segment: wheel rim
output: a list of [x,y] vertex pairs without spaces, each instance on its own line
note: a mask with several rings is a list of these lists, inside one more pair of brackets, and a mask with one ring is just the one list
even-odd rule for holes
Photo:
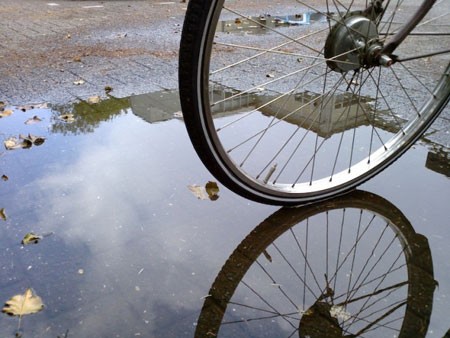
[[[296,26],[297,36],[292,33],[293,26],[278,28],[274,34],[289,41],[274,41],[270,48],[257,47],[265,40],[257,36],[246,36],[246,40],[233,33],[216,32],[218,24],[224,25],[223,17],[240,14],[245,21],[247,14],[226,7],[227,3],[217,2],[217,7],[226,9],[211,11],[211,30],[204,37],[204,52],[199,71],[198,90],[203,128],[212,153],[218,164],[234,183],[255,195],[281,201],[286,199],[300,201],[326,197],[353,187],[374,175],[393,161],[416,140],[442,108],[449,93],[448,78],[449,70],[442,67],[448,63],[448,56],[439,57],[439,63],[412,73],[411,66],[401,64],[386,68],[374,66],[375,61],[369,61],[392,30],[393,22],[397,16],[387,11],[383,14],[391,19],[387,22],[370,20],[361,15],[362,10],[347,11],[337,23],[323,22],[308,33]],[[345,30],[360,33],[367,30],[363,46],[359,45],[357,49],[365,51],[363,59],[358,54],[358,65],[347,68],[346,63],[337,57],[351,50],[352,45],[346,47],[343,53],[338,47],[346,39]],[[298,58],[300,54],[304,58],[282,75],[281,69],[289,68],[271,59]],[[311,37],[323,36],[321,51],[308,45]],[[403,75],[416,82],[414,89],[406,86]],[[418,46],[413,40],[404,47],[412,52],[411,45]],[[397,89],[398,98],[392,97],[392,87]],[[352,34],[351,43],[362,43]],[[248,75],[249,79],[238,78],[254,71],[258,74]],[[265,17],[264,29],[272,31]],[[257,19],[251,18],[250,23],[258,24]],[[292,47],[287,54],[283,49]],[[308,90],[316,87],[316,92]]]

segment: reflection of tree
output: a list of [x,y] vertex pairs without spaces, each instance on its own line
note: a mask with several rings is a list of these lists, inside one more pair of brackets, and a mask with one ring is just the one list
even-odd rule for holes
[[[130,106],[129,98],[115,98],[110,96],[108,99],[98,102],[100,103],[91,104],[85,101],[76,102],[72,107],[62,106],[56,106],[52,107],[54,112],[52,119],[53,121],[50,132],[55,133],[61,133],[65,135],[70,134],[78,134],[91,133],[99,126],[101,122],[108,121],[121,114],[125,113]],[[66,122],[58,117],[62,114],[66,114],[68,113],[73,114],[74,120],[73,122]]]
[[216,278],[203,305],[196,331],[196,337],[228,337],[275,336],[323,338],[340,337],[425,337],[430,319],[435,286],[430,249],[426,237],[416,233],[407,219],[395,206],[378,196],[360,191],[356,191],[344,196],[299,208],[281,209],[265,220],[244,239],[229,258]]

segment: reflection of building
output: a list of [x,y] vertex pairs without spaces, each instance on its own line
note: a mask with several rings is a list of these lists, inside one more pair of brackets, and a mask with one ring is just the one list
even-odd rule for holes
[[334,134],[356,127],[369,124],[368,115],[370,108],[367,103],[372,100],[369,98],[346,93],[344,94],[322,97],[318,94],[303,92],[277,101],[264,107],[261,111],[264,115],[274,116],[278,119],[282,119],[288,122],[299,126],[304,129],[310,129],[322,137],[327,138]]
[[450,177],[450,154],[443,147],[438,149],[433,149],[429,151],[427,157],[425,166],[429,169],[441,174],[446,175],[444,176]]
[[151,123],[166,121],[174,118],[174,113],[179,112],[180,110],[179,96],[177,91],[159,91],[159,92],[137,95],[130,97],[130,103],[133,113],[148,122]]

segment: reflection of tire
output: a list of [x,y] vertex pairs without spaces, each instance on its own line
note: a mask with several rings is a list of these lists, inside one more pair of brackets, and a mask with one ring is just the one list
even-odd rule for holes
[[[286,209],[281,209],[265,220],[246,237],[231,255],[216,278],[205,301],[197,325],[195,337],[260,337],[265,336],[336,337],[336,332],[342,337],[388,337],[394,334],[398,337],[425,337],[431,313],[435,283],[433,277],[431,254],[426,237],[416,233],[410,223],[398,209],[381,197],[363,191],[356,191],[344,196],[305,207]],[[353,231],[355,220],[361,220]],[[327,242],[325,253],[321,242]],[[348,238],[356,234],[355,240]],[[352,271],[347,275],[349,265]],[[333,256],[334,251],[341,253]]]
[[[285,0],[275,4],[271,1],[256,1],[260,13],[302,12],[320,14],[322,18],[308,25],[299,24],[300,18],[264,16],[250,17],[256,14],[250,4],[231,0],[190,0],[181,40],[179,76],[181,104],[188,132],[198,154],[207,168],[228,188],[248,198],[261,202],[283,205],[304,203],[347,191],[377,174],[405,152],[429,126],[448,101],[450,93],[448,54],[393,65],[387,68],[370,63],[368,52],[378,50],[378,45],[399,28],[399,23],[405,23],[419,6],[402,1],[385,1],[382,13],[368,13],[367,1],[346,0],[335,2],[328,9],[328,0]],[[408,37],[396,53],[404,57],[436,51],[437,38],[441,46],[448,45],[448,36],[433,37],[429,32],[430,36],[419,38],[414,34]],[[446,28],[447,22],[438,15],[447,11],[444,2],[437,3],[420,25],[424,31],[433,32],[439,24],[433,19],[443,20],[441,26]],[[247,27],[259,27],[265,34],[238,34]],[[361,38],[367,42],[360,46],[355,43]]]

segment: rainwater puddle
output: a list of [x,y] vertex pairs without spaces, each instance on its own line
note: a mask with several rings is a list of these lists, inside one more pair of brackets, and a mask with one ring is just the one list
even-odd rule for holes
[[[0,292],[2,305],[15,295],[24,294],[28,288],[43,300],[44,308],[36,313],[22,315],[19,331],[26,337],[204,337],[213,333],[221,337],[263,337],[298,336],[299,325],[304,335],[322,337],[327,334],[358,333],[367,337],[443,337],[449,328],[447,318],[450,289],[448,246],[449,155],[446,146],[422,141],[386,171],[362,186],[360,191],[329,201],[298,208],[283,209],[252,203],[230,192],[219,184],[218,199],[199,199],[188,186],[203,186],[213,179],[199,161],[188,139],[180,111],[177,92],[160,92],[121,99],[110,98],[94,104],[83,102],[65,106],[40,105],[4,108],[0,124],[2,147],[0,151]],[[250,95],[247,101],[217,108],[216,114],[238,113],[268,99]],[[3,314],[0,318],[0,337],[14,337],[20,319]],[[336,98],[332,107],[351,102],[351,98]],[[2,145],[7,139],[16,139],[9,150]],[[29,244],[21,243],[30,233],[36,236]],[[297,100],[311,100],[311,93],[297,96]],[[270,116],[279,107],[261,113]],[[331,326],[322,327],[324,315]],[[233,95],[224,91],[216,95]]]

